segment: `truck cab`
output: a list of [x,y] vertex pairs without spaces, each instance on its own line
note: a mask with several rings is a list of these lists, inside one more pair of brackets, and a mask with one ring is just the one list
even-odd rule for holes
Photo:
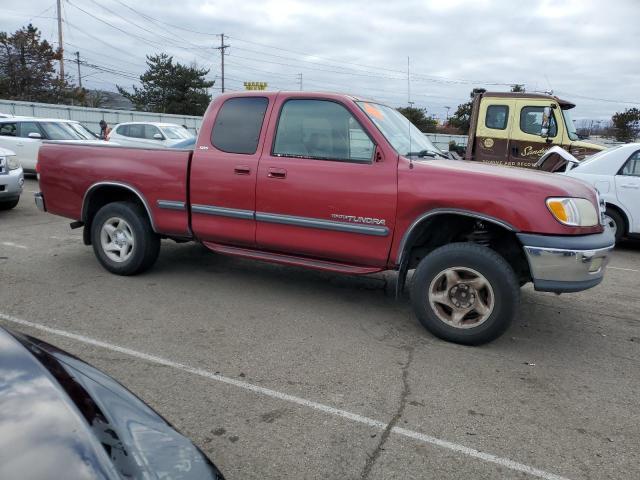
[[476,89],[473,101],[468,147],[464,159],[487,163],[529,168],[533,168],[542,155],[553,146],[560,146],[579,159],[602,150],[603,146],[579,140],[570,112],[576,105],[553,95],[512,92],[488,92]]

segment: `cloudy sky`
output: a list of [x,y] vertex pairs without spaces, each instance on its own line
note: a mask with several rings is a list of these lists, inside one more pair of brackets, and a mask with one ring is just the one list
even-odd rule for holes
[[[506,91],[511,83],[525,84],[527,91],[551,91],[576,103],[575,118],[608,119],[613,112],[640,105],[640,0],[533,0],[523,1],[501,0],[322,0],[301,2],[292,0],[157,0],[153,2],[129,0],[63,0],[64,56],[71,57],[79,50],[85,86],[115,91],[115,85],[131,86],[145,69],[145,55],[165,51],[182,63],[194,63],[210,69],[209,77],[216,80],[215,94],[220,92],[219,33],[228,35],[225,73],[227,89],[241,90],[245,81],[267,81],[270,89],[299,89],[302,73],[302,89],[341,91],[369,96],[399,107],[410,102],[442,118],[446,110],[466,101],[473,86]],[[30,21],[41,30],[44,37],[57,45],[55,0],[1,0],[0,31],[13,32]],[[67,62],[67,72],[77,76],[75,65]],[[407,83],[407,58],[410,63]]]

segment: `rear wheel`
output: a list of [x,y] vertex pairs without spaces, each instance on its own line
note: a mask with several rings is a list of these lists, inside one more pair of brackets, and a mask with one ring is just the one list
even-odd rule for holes
[[615,240],[617,244],[621,240],[625,233],[626,224],[625,224],[624,220],[618,211],[608,206],[605,213],[605,222],[612,230],[615,236]]
[[120,275],[133,275],[145,271],[153,265],[158,257],[160,246],[160,237],[154,233],[146,213],[139,205],[131,202],[115,202],[106,205],[99,210],[93,220],[91,227],[91,239],[95,255],[103,266],[111,272]]
[[462,344],[475,345],[488,342],[500,336],[509,326],[517,310],[519,299],[519,283],[513,270],[503,257],[487,247],[470,243],[455,243],[438,248],[422,259],[416,270],[411,294],[414,311],[422,325],[435,335],[445,340]]
[[9,201],[4,202],[0,202],[0,210],[9,210],[14,208],[18,205],[19,201],[19,197],[17,199]]

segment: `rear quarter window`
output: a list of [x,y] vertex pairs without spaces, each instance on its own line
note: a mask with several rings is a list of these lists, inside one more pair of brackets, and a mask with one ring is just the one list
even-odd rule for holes
[[215,121],[211,136],[212,145],[219,150],[229,153],[246,154],[256,154],[258,142],[268,103],[268,99],[264,97],[245,97],[243,98],[232,98],[225,101],[220,110]]

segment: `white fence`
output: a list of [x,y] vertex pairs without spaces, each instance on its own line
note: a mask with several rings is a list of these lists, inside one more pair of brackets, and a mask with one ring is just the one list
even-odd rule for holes
[[[0,113],[22,116],[67,119],[78,121],[84,124],[95,132],[99,132],[99,122],[103,119],[112,127],[118,123],[136,121],[145,122],[167,122],[185,126],[194,133],[198,132],[203,117],[182,115],[154,113],[147,112],[96,108],[17,101],[0,99]],[[448,151],[450,142],[455,141],[457,145],[467,145],[467,136],[462,135],[434,134],[429,133],[425,135],[438,147],[444,151]]]
[[98,108],[94,108],[18,101],[0,99],[0,113],[22,116],[45,118],[67,119],[81,122],[94,131],[99,132],[99,123],[103,118],[111,127],[118,123],[135,121],[146,122],[164,122],[184,125],[191,131],[195,133],[200,127],[202,117],[194,116],[167,114]]

